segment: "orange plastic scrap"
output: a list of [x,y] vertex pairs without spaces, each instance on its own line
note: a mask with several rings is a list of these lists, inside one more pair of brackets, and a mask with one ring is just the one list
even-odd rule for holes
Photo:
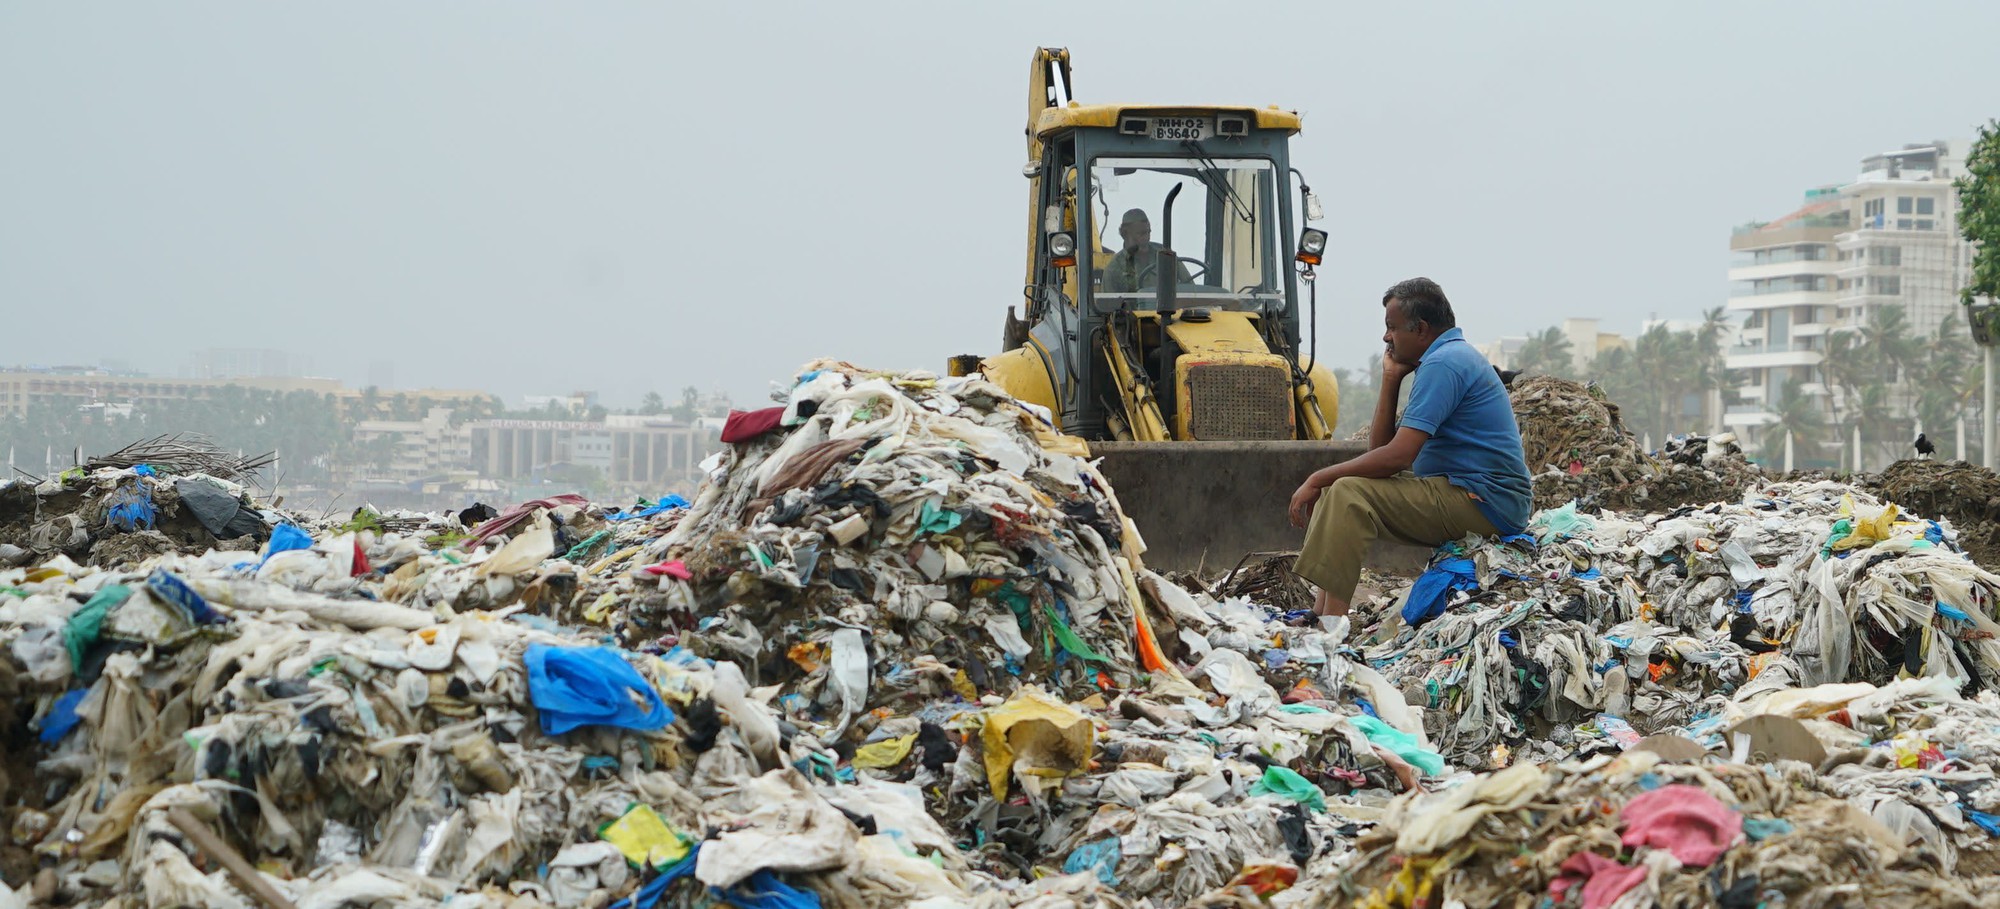
[[821,667],[824,648],[823,644],[812,642],[801,642],[790,647],[787,653],[789,659],[803,671],[809,673],[815,672]]
[[1142,666],[1149,671],[1158,672],[1165,672],[1171,665],[1166,659],[1152,630],[1143,605],[1138,605],[1134,610],[1136,621],[1136,637]]
[[1300,873],[1298,868],[1288,863],[1264,863],[1248,865],[1229,883],[1228,887],[1248,886],[1257,896],[1264,897],[1288,889],[1296,883]]

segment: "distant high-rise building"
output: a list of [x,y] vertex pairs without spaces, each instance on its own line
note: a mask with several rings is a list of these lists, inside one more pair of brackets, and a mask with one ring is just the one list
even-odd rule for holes
[[[1807,398],[1828,428],[1844,425],[1845,391],[1832,381],[1825,357],[1831,335],[1860,330],[1879,307],[1901,305],[1913,337],[1933,337],[1941,321],[1958,310],[1957,293],[1968,277],[1970,249],[1957,235],[1957,202],[1951,184],[1969,147],[1961,141],[1917,144],[1865,158],[1855,182],[1808,190],[1801,208],[1773,221],[1749,224],[1732,230],[1729,310],[1742,316],[1740,336],[1725,356],[1737,402],[1727,408],[1725,425],[1759,448],[1766,428],[1776,422],[1790,392]],[[1794,450],[1795,466],[1879,467],[1882,454],[1864,456],[1857,465],[1848,442],[1828,432],[1819,445]],[[1908,389],[1898,376],[1891,397],[1907,405]],[[1887,452],[1890,442],[1875,439],[1870,451]],[[1902,436],[1910,421],[1900,419],[1892,433]],[[1908,407],[1898,407],[1898,417],[1906,419]]]
[[182,371],[182,377],[200,379],[281,378],[306,376],[310,371],[309,360],[302,356],[275,349],[263,348],[207,348],[191,352]]

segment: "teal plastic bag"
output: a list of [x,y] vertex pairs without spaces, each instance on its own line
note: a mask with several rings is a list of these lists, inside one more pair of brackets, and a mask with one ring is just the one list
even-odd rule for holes
[[1363,716],[1348,717],[1349,722],[1361,730],[1370,742],[1396,754],[1406,762],[1422,771],[1428,776],[1442,775],[1446,764],[1439,753],[1422,747],[1414,736],[1397,729],[1375,717]]
[[1264,775],[1248,792],[1252,795],[1273,794],[1307,806],[1315,812],[1325,812],[1324,794],[1318,787],[1294,771],[1278,766],[1266,767]]
[[114,584],[103,587],[70,617],[63,630],[63,636],[73,670],[80,672],[87,649],[99,639],[103,623],[110,610],[125,602],[132,590],[126,585]]
[[1576,509],[1576,503],[1572,501],[1560,508],[1541,511],[1534,517],[1528,528],[1535,536],[1538,542],[1545,544],[1553,540],[1570,538],[1584,534],[1594,529],[1595,521],[1588,516],[1579,514]]

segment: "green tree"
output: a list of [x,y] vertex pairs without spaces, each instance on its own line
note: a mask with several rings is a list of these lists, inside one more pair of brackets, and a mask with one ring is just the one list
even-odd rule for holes
[[[1959,291],[1973,336],[1986,344],[2000,344],[2000,118],[1981,126],[1965,163],[1965,174],[1953,181],[1959,204],[1958,224],[1961,235],[1973,248],[1969,282]],[[1983,391],[1985,356],[1975,358],[1976,367],[1968,371],[1975,383],[1966,387]],[[1982,409],[1992,402],[1982,402]]]
[[1702,394],[1707,415],[1712,422],[1719,420],[1724,408],[1736,400],[1726,362],[1724,341],[1734,328],[1734,320],[1729,317],[1726,307],[1718,306],[1704,312],[1702,322],[1695,333],[1695,349],[1698,360],[1697,387]]
[[1512,360],[1512,367],[1524,374],[1554,376],[1572,379],[1575,375],[1573,345],[1559,327],[1552,326],[1528,337]]
[[1966,385],[1966,377],[1976,372],[1971,344],[1955,315],[1947,315],[1940,323],[1933,338],[1928,341],[1922,355],[1910,364],[1908,378],[1915,388],[1915,411],[1924,430],[1940,450],[1955,458],[1966,458],[1966,452],[1956,450],[1956,432],[1946,431],[1966,412],[1977,385]]
[[1995,119],[1980,127],[1965,164],[1965,174],[1954,181],[1959,207],[1958,223],[1962,237],[1974,247],[1970,281],[1961,291],[1961,301],[1969,307],[1983,297],[1989,304],[2000,300],[2000,119]]
[[1873,447],[1878,456],[1886,451],[1891,457],[1914,432],[1905,416],[1911,412],[1909,374],[1911,365],[1920,361],[1925,353],[1923,344],[1911,335],[1906,312],[1900,304],[1870,307],[1856,333],[1857,352],[1864,366],[1856,416],[1862,434],[1864,451]]
[[1852,450],[1846,444],[1857,421],[1863,388],[1868,384],[1870,370],[1860,337],[1853,329],[1845,327],[1831,331],[1827,336],[1820,371],[1825,382],[1837,392],[1832,410],[1834,434],[1841,445],[1839,462],[1845,469],[1854,469],[1848,462]]
[[680,403],[671,408],[668,412],[675,420],[685,423],[691,423],[700,415],[699,402],[700,394],[698,389],[692,385],[682,388]]
[[638,412],[642,415],[659,415],[665,413],[666,407],[663,397],[656,391],[649,391],[643,398]]
[[1642,436],[1650,436],[1654,445],[1661,445],[1670,435],[1698,428],[1687,424],[1682,409],[1682,401],[1700,382],[1700,366],[1696,357],[1696,342],[1694,333],[1670,331],[1664,324],[1656,324],[1640,335],[1633,345],[1632,364],[1640,382],[1639,396],[1634,402],[1638,428]]
[[1790,434],[1793,442],[1795,463],[1805,452],[1816,451],[1824,438],[1825,422],[1816,400],[1802,391],[1803,382],[1797,377],[1787,380],[1778,399],[1772,403],[1770,409],[1775,417],[1774,422],[1766,425],[1760,453],[1766,466],[1782,467],[1786,434]]

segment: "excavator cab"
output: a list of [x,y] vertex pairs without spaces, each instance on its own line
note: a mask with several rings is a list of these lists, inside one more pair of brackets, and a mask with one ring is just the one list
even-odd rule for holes
[[[1299,131],[1298,114],[1277,109],[1227,106],[1083,105],[1071,99],[1067,50],[1038,49],[1031,74],[1028,177],[1031,202],[1024,306],[1008,312],[1001,353],[978,360],[977,369],[1021,399],[1045,407],[1057,429],[1085,440],[1147,539],[1154,563],[1177,568],[1231,549],[1280,548],[1293,537],[1283,512],[1291,490],[1313,469],[1359,452],[1330,442],[1339,397],[1331,373],[1302,348],[1302,325],[1313,315],[1312,281],[1324,253],[1325,233],[1298,222],[1319,207],[1289,158],[1289,139]],[[1246,522],[1252,533],[1219,543],[1205,527],[1218,504],[1268,511],[1270,520]]]

